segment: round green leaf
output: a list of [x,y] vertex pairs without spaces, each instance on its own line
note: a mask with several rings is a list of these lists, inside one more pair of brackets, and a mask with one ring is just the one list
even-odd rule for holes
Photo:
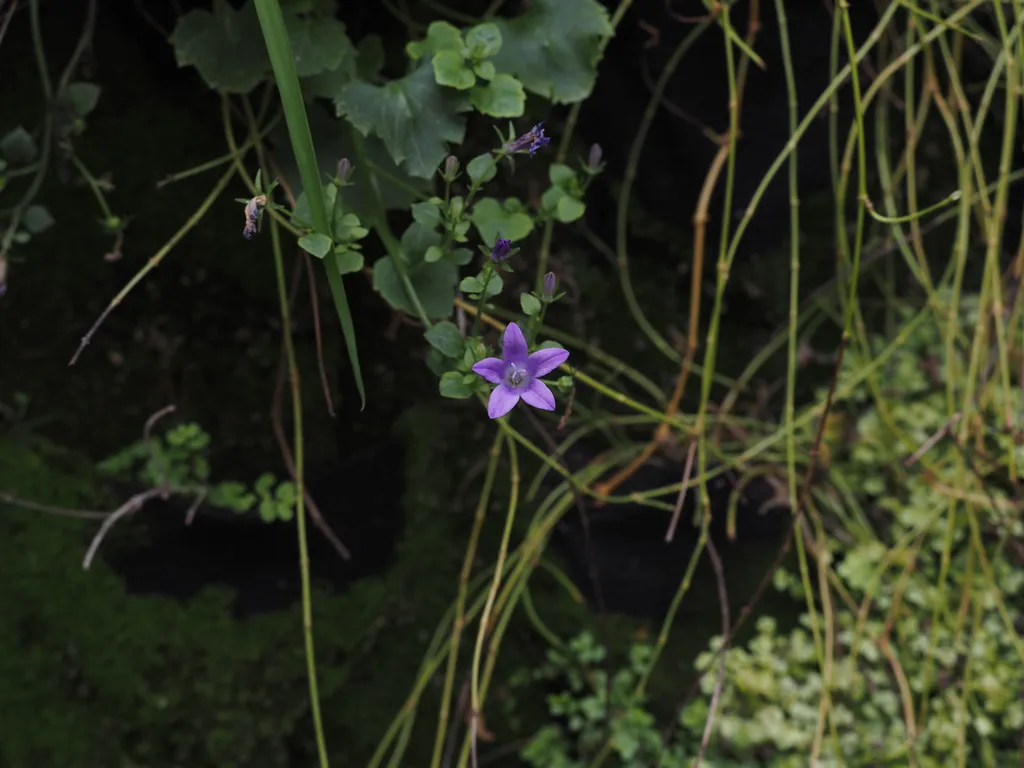
[[533,220],[528,214],[516,209],[520,207],[518,200],[508,199],[503,206],[495,198],[482,198],[474,206],[471,216],[471,221],[478,231],[483,242],[493,244],[499,236],[514,241],[522,240],[532,231],[534,224]]
[[444,252],[440,246],[436,245],[430,245],[424,253],[424,261],[428,263],[436,262],[443,258]]
[[304,250],[318,258],[322,258],[329,252],[333,245],[331,239],[322,233],[310,233],[300,238],[298,242],[299,246]]
[[267,523],[273,522],[277,516],[277,511],[274,503],[270,498],[266,498],[259,504],[259,516]]
[[61,101],[69,106],[75,117],[84,118],[95,108],[101,91],[100,87],[92,83],[83,82],[70,83],[62,96]]
[[558,163],[554,163],[549,168],[549,181],[554,185],[568,190],[576,180],[576,173],[570,166]]
[[483,61],[475,64],[474,63],[473,70],[479,78],[489,81],[495,77],[496,71],[494,64],[489,61]]
[[474,183],[479,184],[485,183],[495,177],[497,170],[497,164],[493,155],[489,153],[484,153],[473,158],[467,166],[467,172],[470,178]]
[[448,358],[457,358],[462,355],[464,343],[462,336],[455,324],[449,321],[444,321],[436,324],[425,332],[425,337],[429,344]]
[[441,214],[439,208],[438,203],[433,200],[415,203],[411,207],[413,217],[415,221],[429,228],[436,228],[441,222]]
[[24,214],[23,221],[24,226],[27,231],[34,235],[38,234],[50,228],[55,223],[54,219],[47,209],[39,205],[33,205],[28,207]]
[[471,100],[474,107],[480,113],[495,117],[519,117],[524,113],[526,96],[522,84],[516,78],[506,74],[498,74],[486,85],[473,88],[471,95]]
[[459,285],[459,290],[464,293],[475,294],[480,293],[483,289],[483,284],[479,277],[471,276],[462,279]]
[[441,378],[439,384],[439,393],[444,397],[456,399],[465,399],[471,397],[473,393],[471,389],[463,383],[463,375],[455,371],[451,371],[444,374]]
[[18,126],[6,134],[0,141],[0,152],[8,162],[22,164],[31,162],[36,156],[38,150],[34,138],[22,126]]
[[502,44],[501,32],[494,23],[484,23],[475,26],[466,32],[465,42],[471,57],[475,59],[481,59],[493,56],[500,51]]
[[466,90],[472,88],[476,82],[476,78],[472,70],[467,67],[461,53],[453,51],[442,51],[434,55],[432,62],[435,79],[439,85],[446,86],[460,90]]
[[499,295],[503,287],[503,279],[500,274],[495,273],[490,278],[486,287],[485,296],[488,298]]
[[346,249],[337,254],[337,263],[340,274],[346,274],[358,272],[362,270],[364,266],[364,257],[362,253],[357,250]]
[[585,211],[585,205],[580,201],[575,198],[566,195],[559,200],[556,209],[556,215],[559,221],[563,223],[570,223],[577,220],[582,217]]
[[541,309],[541,302],[533,295],[529,293],[522,293],[520,296],[520,302],[522,310],[527,316],[534,316],[538,315]]
[[427,31],[427,41],[432,51],[437,52],[448,50],[461,52],[464,46],[461,34],[458,28],[445,21],[435,21],[430,24]]

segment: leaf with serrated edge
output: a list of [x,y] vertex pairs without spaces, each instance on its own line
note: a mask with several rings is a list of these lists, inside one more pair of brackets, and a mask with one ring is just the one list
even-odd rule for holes
[[498,71],[517,76],[528,91],[549,99],[555,104],[579,102],[591,94],[596,78],[597,66],[603,54],[603,40],[614,34],[607,11],[597,0],[532,0],[527,11],[514,19],[495,19],[502,36],[502,47],[493,59]]
[[212,11],[192,10],[179,18],[169,39],[173,47],[179,67],[194,66],[210,88],[229,93],[247,93],[263,81],[270,68],[257,15],[253,4],[247,3],[239,10],[232,9],[225,0],[214,0]]
[[372,132],[383,140],[395,162],[401,164],[410,174],[422,178],[432,178],[437,167],[448,154],[448,143],[461,143],[465,133],[465,120],[457,115],[470,109],[466,94],[444,88],[436,83],[431,63],[427,62],[408,75],[380,87],[356,80],[345,88],[338,102],[339,108],[356,128],[365,136]]

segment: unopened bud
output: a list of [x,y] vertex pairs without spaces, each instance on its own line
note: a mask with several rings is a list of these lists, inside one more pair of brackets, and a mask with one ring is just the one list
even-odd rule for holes
[[510,240],[498,237],[491,251],[491,259],[495,262],[502,262],[511,254],[512,248],[512,244]]
[[339,162],[337,175],[342,184],[346,184],[353,169],[350,162],[347,158],[342,158]]
[[553,272],[547,272],[543,278],[543,298],[548,301],[552,300],[556,289],[557,281]]
[[455,180],[458,174],[460,166],[458,159],[455,156],[451,155],[446,160],[444,166],[443,178],[450,183]]
[[588,157],[588,169],[593,173],[598,172],[601,168],[601,163],[603,156],[603,151],[599,144],[594,143],[590,149]]

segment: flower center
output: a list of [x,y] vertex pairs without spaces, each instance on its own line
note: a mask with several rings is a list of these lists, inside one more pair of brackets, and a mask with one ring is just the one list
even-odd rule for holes
[[515,363],[510,363],[505,371],[504,381],[507,386],[514,389],[520,389],[525,387],[529,384],[530,376],[525,366]]

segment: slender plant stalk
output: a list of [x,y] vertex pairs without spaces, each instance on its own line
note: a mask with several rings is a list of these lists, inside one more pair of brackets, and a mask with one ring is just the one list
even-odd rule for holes
[[448,662],[431,766],[437,768],[440,764],[444,743],[457,663],[460,640],[465,621],[465,601],[480,533],[489,501],[504,439],[501,432],[497,432],[492,446],[483,484],[478,501],[473,524],[463,563],[456,602],[455,616],[449,649]]
[[[287,29],[278,0],[254,0],[275,79],[281,99],[286,122],[303,187],[306,192],[315,231],[333,239],[322,192],[321,179]],[[353,375],[361,402],[361,407],[365,408],[366,394],[359,360],[354,326],[336,255],[331,250],[324,259],[328,282],[340,322]]]

